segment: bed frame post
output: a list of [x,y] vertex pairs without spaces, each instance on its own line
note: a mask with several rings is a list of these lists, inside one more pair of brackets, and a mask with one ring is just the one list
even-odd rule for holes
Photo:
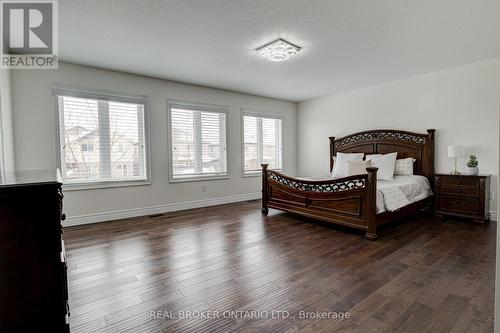
[[330,154],[329,158],[330,162],[330,172],[334,171],[333,170],[334,162],[333,157],[335,154],[335,144],[334,146],[335,137],[329,137],[330,143]]
[[428,137],[428,142],[426,146],[425,152],[426,156],[425,160],[427,164],[423,166],[423,172],[426,177],[430,180],[432,189],[434,190],[434,179],[435,173],[434,166],[435,144],[435,134],[436,130],[434,129],[427,129]]
[[268,168],[268,164],[261,164],[262,170],[262,206],[261,211],[264,216],[267,216],[269,210],[268,209],[267,204],[269,192],[268,185],[268,171],[267,173]]
[[371,168],[367,168],[368,175],[367,188],[367,199],[366,212],[367,231],[365,237],[369,240],[376,240],[378,237],[377,232],[376,209],[376,201],[377,191],[376,187],[377,181],[377,174],[378,168],[374,167],[369,167]]

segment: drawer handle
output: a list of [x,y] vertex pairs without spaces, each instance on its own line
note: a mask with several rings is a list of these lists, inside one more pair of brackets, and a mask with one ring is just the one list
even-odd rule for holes
[[459,194],[463,193],[462,192],[462,190],[458,189],[457,192]]
[[458,181],[457,184],[459,185],[463,185],[462,181]]

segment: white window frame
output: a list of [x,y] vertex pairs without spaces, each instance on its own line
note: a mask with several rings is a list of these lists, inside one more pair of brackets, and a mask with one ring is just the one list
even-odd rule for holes
[[58,168],[63,172],[62,157],[64,140],[61,136],[61,113],[59,109],[59,101],[58,96],[64,96],[93,99],[108,101],[138,104],[142,104],[144,108],[143,112],[144,116],[144,130],[145,168],[145,179],[135,180],[125,179],[127,180],[99,180],[80,182],[63,183],[65,191],[121,187],[138,186],[151,185],[151,167],[149,127],[150,129],[149,116],[148,97],[144,95],[119,93],[105,90],[99,90],[79,87],[64,85],[52,85],[51,90],[55,112],[56,152],[56,159]]
[[[191,102],[182,100],[167,98],[167,131],[168,135],[167,142],[168,165],[169,183],[195,182],[200,181],[215,180],[230,179],[230,168],[229,127],[229,107],[227,106],[209,104],[196,102]],[[225,136],[226,140],[225,144],[226,148],[226,174],[222,175],[215,175],[209,174],[202,176],[190,176],[178,178],[174,178],[173,173],[172,133],[171,126],[171,109],[176,106],[182,108],[186,108],[198,111],[221,113],[225,114]]]
[[244,129],[244,116],[248,116],[259,117],[264,118],[277,119],[281,120],[281,158],[281,169],[273,169],[279,171],[283,171],[285,167],[284,159],[285,151],[284,139],[285,135],[284,133],[285,123],[285,119],[284,115],[280,114],[263,112],[264,111],[256,111],[249,109],[241,108],[241,122],[240,120],[241,127],[241,173],[243,178],[252,177],[259,177],[262,175],[261,171],[253,171],[249,172],[245,171],[245,152]]

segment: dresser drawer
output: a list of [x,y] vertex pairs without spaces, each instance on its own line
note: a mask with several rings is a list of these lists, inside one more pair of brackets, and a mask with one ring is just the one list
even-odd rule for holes
[[478,179],[474,177],[461,177],[457,176],[449,177],[443,176],[445,177],[441,177],[441,184],[445,186],[460,186],[477,187],[478,185]]
[[448,195],[456,195],[465,196],[476,197],[479,195],[479,191],[477,187],[456,186],[441,186],[441,194]]
[[442,210],[475,214],[478,212],[479,206],[479,200],[472,198],[467,198],[448,196],[441,196],[440,204]]

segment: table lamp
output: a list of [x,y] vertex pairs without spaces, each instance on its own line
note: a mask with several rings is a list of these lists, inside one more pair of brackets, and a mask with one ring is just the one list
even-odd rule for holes
[[448,145],[448,157],[450,157],[454,158],[454,171],[450,172],[452,173],[450,174],[457,175],[461,173],[457,171],[457,157],[459,157],[463,156],[463,147],[459,145]]

